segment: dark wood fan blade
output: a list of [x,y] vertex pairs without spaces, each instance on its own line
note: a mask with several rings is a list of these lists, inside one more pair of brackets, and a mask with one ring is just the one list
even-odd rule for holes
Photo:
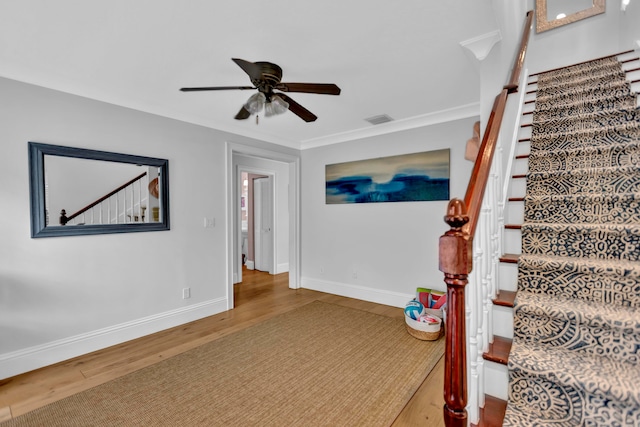
[[241,59],[235,58],[231,59],[239,66],[248,74],[252,81],[257,80],[262,80],[262,69],[257,64]]
[[337,85],[333,84],[311,83],[279,83],[273,87],[284,92],[288,92],[311,93],[333,95],[338,95],[341,93],[341,89]]
[[243,120],[249,118],[251,114],[250,113],[247,109],[243,106],[234,118],[237,120]]
[[206,91],[229,90],[243,90],[256,89],[255,87],[251,86],[222,86],[218,87],[194,87],[182,88],[179,90],[185,92],[196,91]]
[[316,116],[308,110],[296,102],[288,96],[282,93],[276,94],[289,104],[289,110],[307,122],[312,122],[316,120],[318,116]]

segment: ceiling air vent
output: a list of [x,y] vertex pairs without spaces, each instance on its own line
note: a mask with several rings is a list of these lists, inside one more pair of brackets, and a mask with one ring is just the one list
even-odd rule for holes
[[379,115],[367,118],[365,120],[370,123],[374,125],[377,125],[395,120],[393,118],[385,114],[381,114],[383,115]]

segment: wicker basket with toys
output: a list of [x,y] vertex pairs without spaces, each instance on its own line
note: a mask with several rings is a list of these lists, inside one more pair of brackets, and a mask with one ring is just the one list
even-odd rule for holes
[[416,297],[407,303],[404,310],[405,316],[405,325],[409,334],[418,339],[431,341],[439,339],[444,333],[444,311],[446,304],[446,295],[444,292],[422,288],[417,288]]

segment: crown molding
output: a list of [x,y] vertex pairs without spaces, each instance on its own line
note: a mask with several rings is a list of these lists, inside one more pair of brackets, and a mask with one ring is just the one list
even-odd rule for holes
[[436,112],[395,121],[347,132],[335,134],[324,137],[306,140],[301,142],[300,150],[302,150],[340,143],[397,132],[466,118],[479,116],[480,112],[480,103],[472,103],[466,105]]

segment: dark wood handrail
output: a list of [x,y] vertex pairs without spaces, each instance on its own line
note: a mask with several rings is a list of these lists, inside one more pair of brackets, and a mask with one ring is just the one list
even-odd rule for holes
[[468,234],[471,241],[473,241],[486,186],[487,182],[489,178],[490,168],[498,138],[503,117],[508,93],[508,89],[504,89],[496,96],[483,138],[482,142],[479,149],[465,196],[464,201],[470,221],[464,227],[464,231]]
[[143,173],[135,177],[129,181],[122,185],[105,195],[81,209],[71,215],[66,217],[66,220],[69,221],[80,215],[107,199],[138,180],[147,175],[147,172],[143,172]]
[[526,54],[528,43],[533,21],[533,11],[528,11],[526,15],[524,28],[518,53],[515,59],[511,74],[510,80],[504,87],[510,93],[517,92],[519,81]]
[[444,274],[444,281],[447,286],[447,315],[445,329],[445,378],[443,394],[445,402],[443,410],[445,425],[449,427],[466,427],[468,422],[466,407],[467,403],[466,342],[465,287],[468,283],[468,274],[472,271],[473,241],[478,220],[503,117],[508,94],[517,91],[532,25],[533,11],[529,11],[526,17],[519,50],[514,63],[509,81],[495,99],[468,185],[464,200],[452,199],[449,203],[444,221],[451,227],[439,240],[439,268]]

